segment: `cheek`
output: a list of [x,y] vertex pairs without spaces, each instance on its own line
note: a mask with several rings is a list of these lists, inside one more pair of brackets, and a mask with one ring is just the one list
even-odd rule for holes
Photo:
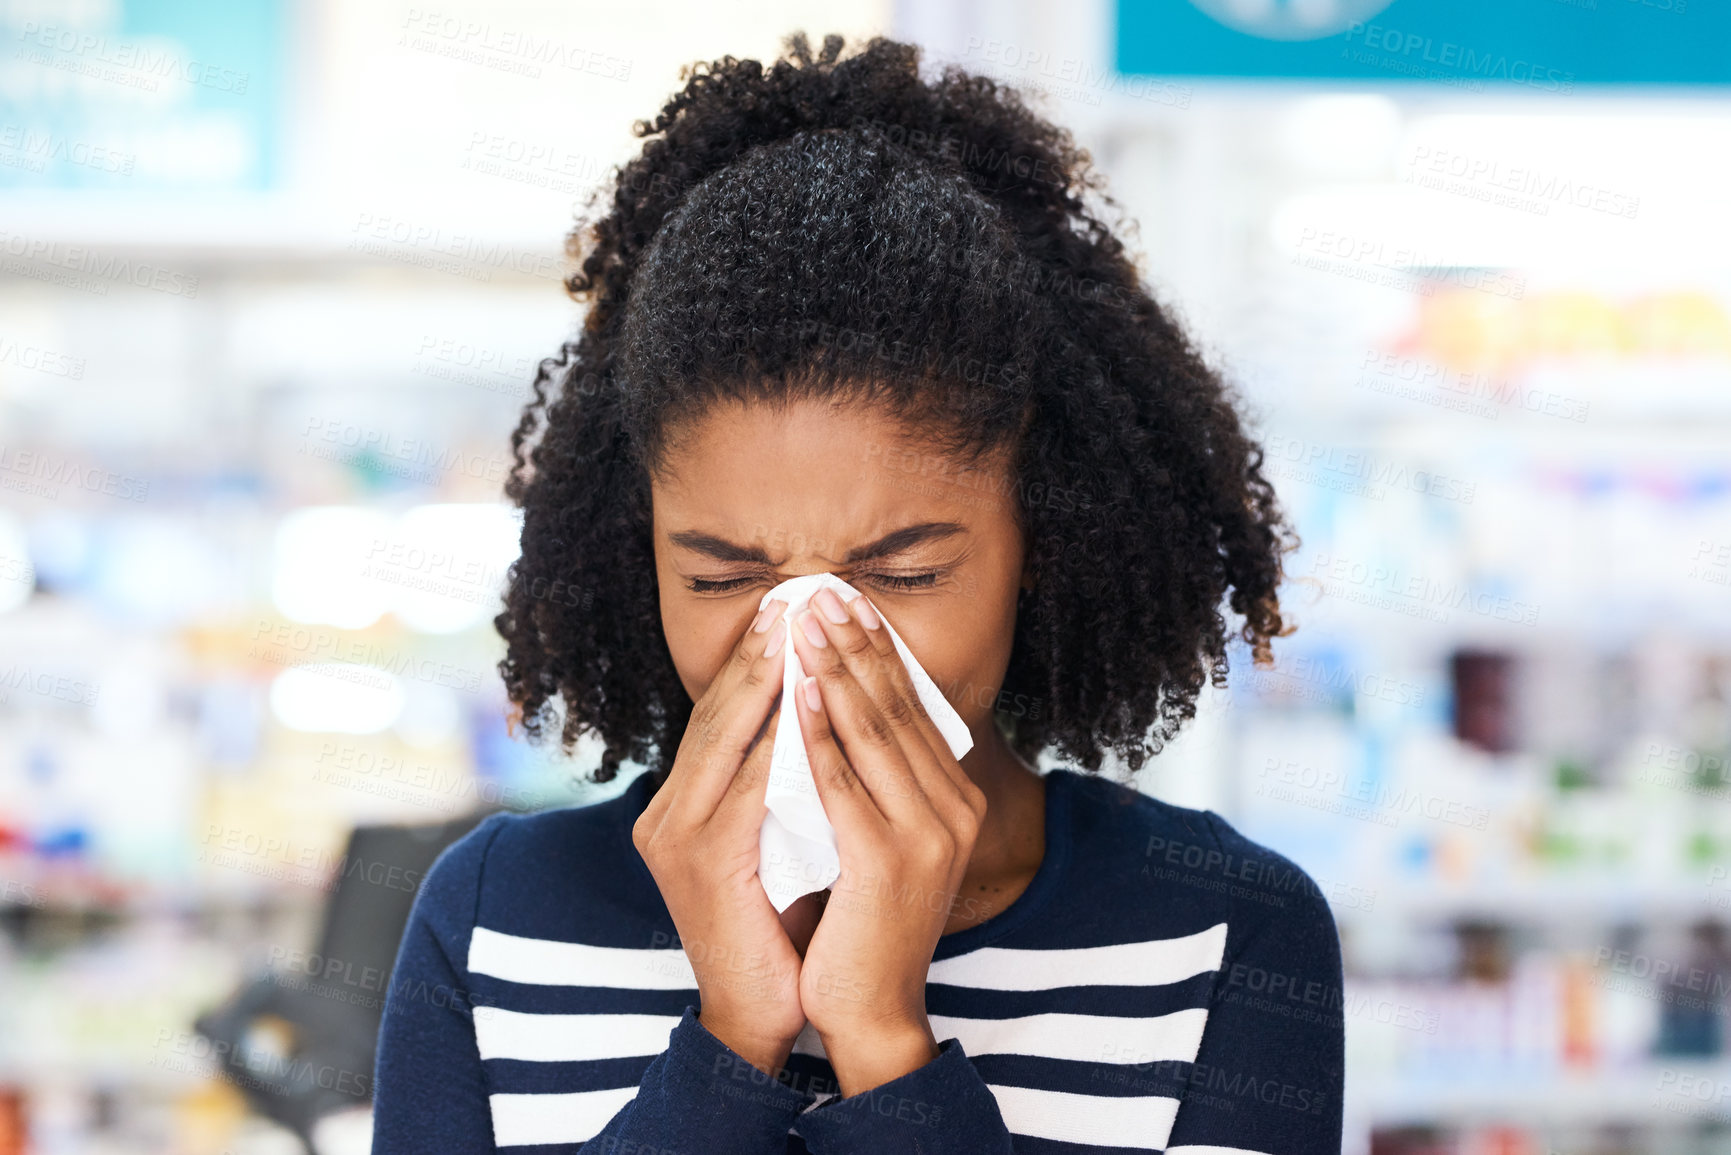
[[734,621],[739,615],[738,608],[713,604],[693,605],[676,603],[670,604],[664,600],[662,608],[663,626],[670,654],[683,684],[694,702],[701,697],[734,650],[755,614],[755,604],[748,608],[753,612],[742,621]]
[[886,607],[884,616],[889,617],[906,646],[958,712],[971,721],[981,714],[980,702],[991,703],[1001,679],[1007,654],[995,622],[987,615],[948,613],[931,615],[905,614],[893,616],[894,610]]

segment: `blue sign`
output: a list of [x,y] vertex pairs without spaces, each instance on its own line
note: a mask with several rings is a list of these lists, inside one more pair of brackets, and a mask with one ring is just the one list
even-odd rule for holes
[[120,0],[111,4],[14,5],[0,8],[0,189],[67,188],[206,191],[261,190],[277,186],[285,35],[282,0]]
[[1354,80],[1380,83],[1429,82],[1471,91],[1535,91],[1564,95],[1585,84],[1731,85],[1731,3],[1726,0],[1117,0],[1116,68],[1123,75]]

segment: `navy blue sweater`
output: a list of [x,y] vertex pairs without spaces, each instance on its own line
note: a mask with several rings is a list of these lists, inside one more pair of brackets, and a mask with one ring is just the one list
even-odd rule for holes
[[587,1150],[592,1155],[878,1155],[882,1153],[1337,1155],[1341,1141],[1344,1027],[1340,946],[1329,908],[1312,880],[1292,862],[1243,837],[1217,814],[1165,804],[1107,779],[1058,768],[1046,774],[1046,855],[1025,893],[986,921],[940,938],[929,972],[925,1003],[940,1053],[925,1065],[871,1090],[844,1098],[810,1025],[795,1044],[783,1082],[760,1072],[702,1026],[695,977],[658,890],[630,835],[650,795],[645,775],[607,802],[528,816],[494,815],[446,851],[428,874],[405,932],[386,1001],[376,1075],[374,1153],[384,1155],[501,1151],[521,1155]]

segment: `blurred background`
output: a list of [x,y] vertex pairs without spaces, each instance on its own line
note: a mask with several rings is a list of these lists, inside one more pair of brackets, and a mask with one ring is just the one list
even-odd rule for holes
[[852,0],[832,3],[403,3],[369,0],[0,0],[0,1153],[365,1151],[371,1044],[400,921],[431,856],[488,811],[583,804],[622,789],[585,787],[592,749],[561,759],[508,735],[491,620],[517,531],[499,492],[527,383],[580,319],[561,289],[563,234],[692,61],[728,54],[773,59],[787,31],[893,34],[1020,89],[1089,148],[1106,175],[1147,281],[1240,388],[1303,542],[1286,595],[1299,628],[1264,672],[1241,660],[1186,734],[1140,775],[1144,791],[1218,812],[1303,865],[1327,892],[1342,930],[1348,985],[1295,1011],[1344,1018],[1348,1041],[1347,1150],[1356,1154],[1731,1152],[1731,940],[1731,132],[1731,8],[1718,0]]

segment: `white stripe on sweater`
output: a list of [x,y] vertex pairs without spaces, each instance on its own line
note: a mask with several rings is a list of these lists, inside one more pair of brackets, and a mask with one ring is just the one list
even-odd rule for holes
[[929,1016],[933,1031],[938,1040],[956,1036],[970,1060],[985,1055],[1009,1054],[1107,1064],[1146,1064],[1165,1061],[1192,1062],[1198,1051],[1207,1019],[1207,1008],[1193,1008],[1164,1015],[1142,1018],[1052,1013],[1005,1019],[958,1018],[938,1015]]
[[1227,924],[1223,922],[1203,931],[1183,937],[1102,946],[1045,950],[984,947],[953,958],[934,961],[928,971],[928,982],[983,989],[1029,991],[1067,987],[1109,985],[1152,986],[1174,983],[1220,967],[1226,943]]
[[471,933],[467,965],[469,972],[527,984],[623,989],[696,989],[696,976],[683,949],[642,949],[607,947],[516,936],[476,926]]
[[1106,1097],[1001,1085],[987,1084],[996,1099],[1007,1130],[1014,1134],[1072,1143],[1158,1150],[1170,1133],[1180,1100],[1165,1096]]
[[495,1144],[500,1147],[524,1145],[585,1142],[596,1135],[639,1091],[634,1086],[583,1092],[548,1094],[493,1094],[489,1096]]
[[641,1014],[542,1014],[511,1011],[489,1006],[474,1007],[473,1022],[481,1059],[511,1059],[546,1062],[585,1061],[659,1055],[668,1048],[672,1030],[680,1022],[680,1016]]

